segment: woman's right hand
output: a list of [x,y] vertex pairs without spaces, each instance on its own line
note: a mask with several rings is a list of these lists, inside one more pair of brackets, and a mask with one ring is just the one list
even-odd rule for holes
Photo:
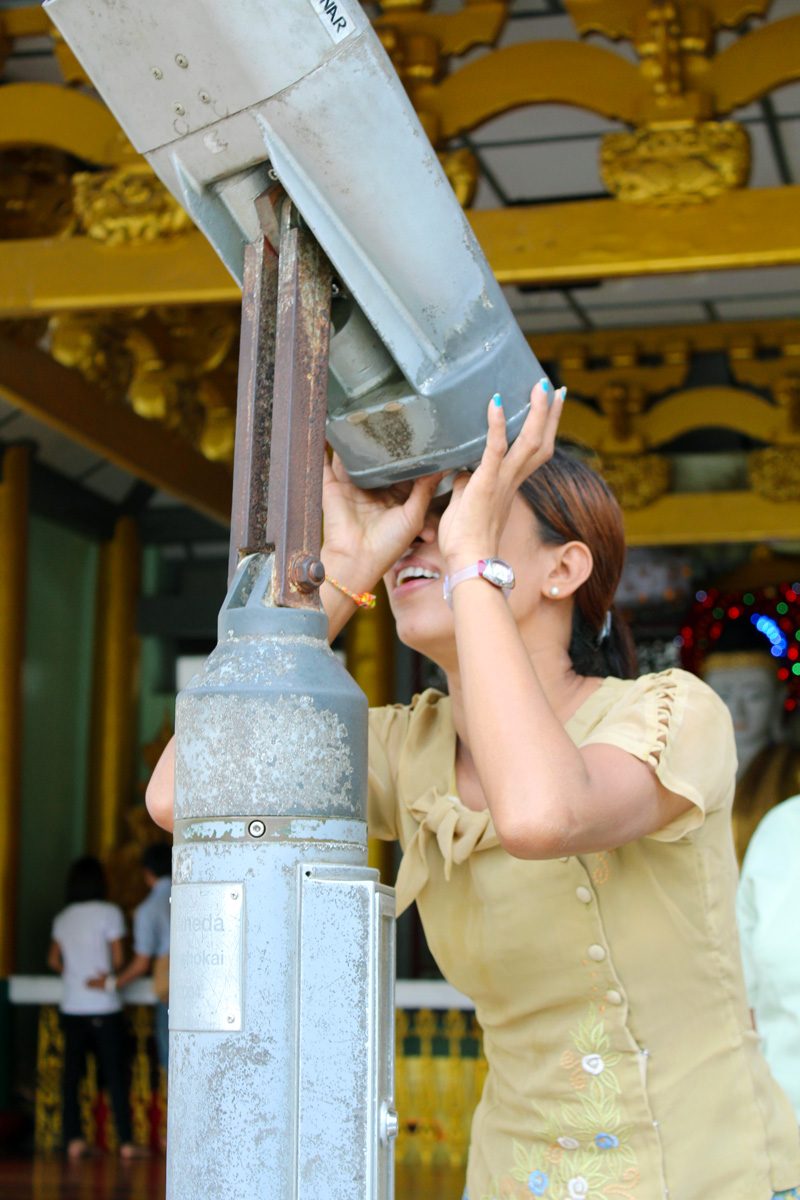
[[325,459],[323,485],[324,538],[323,559],[331,574],[341,573],[348,586],[354,590],[371,590],[382,576],[410,546],[423,528],[427,510],[443,474],[430,475],[386,489],[363,490],[351,481],[338,455],[334,454],[332,460]]

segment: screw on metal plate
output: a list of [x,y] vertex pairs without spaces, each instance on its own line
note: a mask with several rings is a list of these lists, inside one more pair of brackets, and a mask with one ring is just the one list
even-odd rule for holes
[[273,181],[277,181],[278,177],[277,172],[271,167],[269,167],[267,173],[269,179]]
[[263,821],[257,819],[249,823],[248,830],[249,833],[252,837],[261,838],[265,832],[266,827]]
[[185,108],[183,104],[179,102],[175,102],[173,106],[173,110],[177,115],[181,116],[185,115]]
[[384,1101],[381,1107],[379,1126],[380,1137],[383,1142],[387,1143],[398,1136],[399,1132],[399,1117],[397,1111],[388,1103]]
[[235,1023],[235,1017],[231,1015],[227,1016],[227,1021],[230,1025],[231,1024]]
[[160,80],[163,78],[163,71],[159,67],[155,66],[151,68],[151,74],[155,80]]
[[232,892],[231,893],[231,898],[235,900],[238,899],[239,894],[238,891],[234,891]]
[[290,574],[291,583],[301,592],[310,593],[319,588],[325,579],[325,569],[322,561],[311,555],[304,555],[297,558],[291,565]]
[[175,61],[177,65],[181,68],[185,69],[189,66],[188,60],[184,54],[180,53],[175,56]]
[[211,101],[211,97],[209,93],[205,90],[201,90],[198,94],[200,101],[205,104],[209,104]]

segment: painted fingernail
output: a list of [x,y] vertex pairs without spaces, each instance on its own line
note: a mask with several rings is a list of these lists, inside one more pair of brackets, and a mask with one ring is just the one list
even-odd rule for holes
[[502,407],[502,398],[499,393],[495,393],[492,398],[493,404],[498,407]]
[[560,398],[562,402],[566,399],[568,389],[564,385],[559,392]]
[[552,385],[546,377],[541,380],[539,385],[543,391],[547,394],[552,391]]

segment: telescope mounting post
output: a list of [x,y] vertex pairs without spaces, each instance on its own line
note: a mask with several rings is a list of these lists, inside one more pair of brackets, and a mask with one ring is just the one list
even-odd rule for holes
[[[263,194],[256,203],[263,235],[247,247],[245,257],[229,576],[234,574],[240,558],[254,552],[275,552],[271,599],[279,607],[319,609],[318,590],[325,577],[320,559],[322,474],[327,403],[327,380],[330,331],[331,270],[323,252],[280,187]],[[269,239],[278,214],[277,252]]]

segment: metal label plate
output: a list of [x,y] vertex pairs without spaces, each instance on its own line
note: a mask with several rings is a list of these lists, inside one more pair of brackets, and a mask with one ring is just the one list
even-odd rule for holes
[[225,1032],[242,1030],[242,953],[244,924],[243,885],[238,883],[173,884],[171,899],[169,1026],[171,1030]]

